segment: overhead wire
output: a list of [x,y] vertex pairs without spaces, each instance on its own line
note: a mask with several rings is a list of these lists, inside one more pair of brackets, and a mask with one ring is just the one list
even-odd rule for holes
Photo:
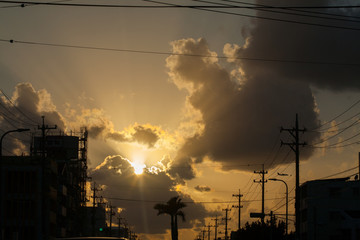
[[333,128],[337,127],[345,123],[346,122],[347,122],[360,115],[360,111],[359,113],[357,113],[349,118],[344,120],[329,127],[321,129],[322,130],[307,130],[310,132],[326,133],[337,132],[342,130],[345,128],[342,128],[338,130],[328,131],[329,130]]
[[[4,0],[0,0],[0,3],[22,4],[33,5],[61,6],[66,7],[96,7],[101,8],[99,7],[106,8],[196,8],[200,7],[207,8],[233,8],[237,9],[250,8],[254,9],[265,8],[276,8],[299,9],[345,9],[360,8],[360,6],[356,5],[343,5],[321,6],[317,5],[312,6],[308,5],[298,6],[256,6],[252,7],[246,6],[225,6],[217,5],[219,6],[207,5],[185,5],[173,4],[162,2],[160,3],[164,4],[160,6],[156,5],[147,5],[113,4],[101,4],[79,3],[63,3],[67,0],[61,1],[44,2],[38,1],[24,1]],[[143,0],[143,2],[154,3],[159,3],[161,2],[149,0]]]
[[329,175],[315,180],[321,180],[329,178],[345,173],[359,168],[359,166],[357,166],[350,168],[336,173]]
[[[187,6],[188,8],[205,11],[210,12],[219,13],[229,15],[240,16],[244,17],[253,18],[272,21],[290,23],[304,25],[314,26],[328,28],[347,30],[359,31],[360,29],[360,28],[356,28],[343,26],[332,25],[324,24],[309,22],[304,22],[295,20],[283,19],[271,17],[260,16],[256,15],[252,15],[240,13],[229,12],[212,9],[201,7],[202,6],[198,7]],[[152,0],[145,0],[143,1],[149,2],[166,5],[173,6],[182,6],[180,5]],[[334,8],[329,6],[325,8]],[[253,7],[256,8],[258,7]]]
[[[314,14],[319,15],[331,16],[338,17],[347,18],[360,19],[360,17],[354,16],[344,15],[340,14],[336,14],[327,12],[323,12],[304,10],[305,8],[294,7],[288,6],[290,7],[282,6],[277,6],[276,9],[287,10],[287,11],[298,12]],[[222,0],[222,1],[234,3],[249,5],[253,6],[257,6],[259,8],[255,8],[258,10],[265,9],[270,9],[275,7],[268,5],[257,4],[244,2],[240,1],[230,0]],[[307,10],[308,9],[311,7],[307,8]],[[196,1],[198,0],[194,0]]]
[[346,139],[336,143],[330,144],[325,146],[321,146],[307,145],[308,146],[314,148],[337,148],[349,146],[356,144],[358,144],[360,141],[353,142],[348,144],[342,145],[338,145],[340,144],[348,141],[360,135],[360,132]]
[[337,136],[354,126],[360,123],[360,121],[358,120],[357,120],[348,126],[339,131],[335,134],[326,138],[322,139],[319,140],[321,141],[314,143],[311,144],[313,145],[317,145],[327,141]]
[[[268,12],[273,13],[284,14],[293,16],[297,16],[315,18],[329,20],[343,21],[347,22],[360,23],[360,21],[358,20],[345,19],[341,18],[327,17],[317,15],[313,15],[305,14],[310,12],[310,13],[314,14],[314,12],[308,11],[303,11],[294,9],[289,9],[285,7],[276,7],[276,9],[287,10],[289,10],[287,11],[284,11],[272,10],[271,6],[265,5],[254,4],[248,3],[238,2],[236,3],[247,4],[253,6],[257,6],[259,7],[255,9],[252,7],[245,7],[248,9],[252,9],[252,10]],[[209,1],[199,0],[194,0],[197,2],[210,3],[217,4],[221,4],[225,6],[233,7],[237,7],[236,5],[232,5],[220,3],[217,3]],[[293,12],[288,12],[290,10]],[[296,13],[298,12],[303,12],[301,13]]]
[[311,131],[313,131],[319,129],[328,124],[332,122],[342,116],[353,108],[360,103],[360,99],[358,100],[347,108],[347,109],[334,117],[330,120],[327,121],[323,123],[319,126],[315,128],[310,130]]
[[[17,8],[21,7],[22,8],[26,7],[30,7],[38,5],[39,4],[28,4],[28,5],[22,2],[18,1],[16,2],[18,3],[12,3],[17,5],[1,6],[0,5],[0,9],[3,8]],[[52,1],[53,3],[60,2],[69,2],[74,0],[59,0],[57,1]],[[47,2],[50,3],[52,2]],[[1,4],[1,0],[0,2]]]
[[98,47],[79,45],[62,44],[41,42],[31,41],[26,41],[10,39],[6,39],[0,38],[0,42],[5,42],[13,44],[15,43],[19,44],[32,45],[55,47],[71,48],[78,49],[95,50],[117,52],[122,52],[142,54],[165,55],[181,56],[192,57],[215,58],[220,59],[228,59],[237,60],[252,61],[271,62],[275,62],[295,64],[325,65],[347,66],[350,67],[356,66],[360,66],[360,63],[346,62],[335,62],[313,61],[292,60],[269,58],[263,58],[241,57],[215,56],[213,55],[191,54],[161,51],[150,51],[142,50],[126,49],[114,48]]
[[[31,118],[26,114],[12,102],[12,101],[2,89],[0,89],[1,92],[5,97],[17,111],[21,114],[26,118],[32,122],[33,123],[37,125],[37,122]],[[29,125],[31,125],[30,123]]]

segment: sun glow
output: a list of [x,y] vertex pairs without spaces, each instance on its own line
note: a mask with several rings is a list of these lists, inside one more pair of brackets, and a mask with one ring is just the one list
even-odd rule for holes
[[132,165],[134,169],[134,173],[137,175],[139,175],[143,173],[144,171],[145,166],[146,168],[145,164],[132,163],[131,165]]
[[134,160],[130,163],[134,169],[134,173],[137,175],[139,175],[143,173],[146,166],[144,163],[144,157],[138,154],[134,154],[133,159]]

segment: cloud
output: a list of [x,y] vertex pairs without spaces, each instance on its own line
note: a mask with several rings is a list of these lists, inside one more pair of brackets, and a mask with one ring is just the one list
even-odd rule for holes
[[[322,89],[328,89],[336,91],[360,89],[360,83],[359,78],[360,72],[358,55],[360,55],[360,34],[358,30],[354,30],[305,25],[259,19],[253,20],[253,27],[247,28],[245,37],[247,42],[244,46],[235,46],[233,57],[248,58],[269,59],[297,61],[302,63],[297,63],[269,61],[253,61],[239,60],[238,63],[244,72],[246,77],[276,79],[290,81],[299,81],[310,84]],[[296,16],[300,12],[292,11],[288,14],[278,14],[268,11],[257,11],[257,16],[291,20],[291,21],[306,22],[311,24],[330,25],[351,28],[358,28],[358,24],[350,21],[329,20],[325,19],[326,14],[333,14],[349,16],[359,16],[360,9],[339,9],[322,9],[323,15],[315,14],[322,17],[320,18]],[[274,6],[299,6],[304,5],[304,1],[298,0],[293,1],[277,0],[270,3]],[[325,6],[336,4],[336,1],[325,0],[321,0],[313,3],[308,2],[308,5]],[[354,63],[358,65],[334,64],[314,64],[310,62],[335,63]],[[264,0],[257,0],[256,4],[269,5],[268,1]],[[354,1],[349,1],[353,5],[359,5]],[[302,12],[299,14],[308,15],[315,15]],[[231,51],[228,44],[227,51]]]
[[140,143],[146,144],[150,147],[153,147],[156,142],[158,141],[159,137],[156,132],[152,128],[148,128],[143,126],[135,126],[134,128],[135,132],[132,135],[132,140],[134,140]]
[[136,123],[130,126],[123,131],[118,131],[114,129],[113,122],[105,114],[102,109],[82,109],[81,114],[76,117],[76,122],[88,127],[89,137],[96,139],[111,140],[119,142],[136,142],[144,145],[149,148],[153,148],[160,138],[166,135],[164,131],[158,126],[153,126],[149,124],[145,124],[141,125]]
[[170,228],[170,216],[157,216],[157,212],[152,207],[157,203],[166,203],[171,197],[179,195],[182,200],[188,205],[184,210],[186,217],[186,222],[179,222],[179,228],[192,228],[195,223],[200,222],[204,223],[204,218],[212,215],[212,213],[208,212],[202,204],[194,203],[190,196],[175,191],[177,182],[173,180],[164,172],[160,171],[155,174],[146,170],[140,175],[135,174],[131,161],[118,155],[108,156],[101,164],[91,171],[90,175],[95,182],[104,186],[104,190],[100,194],[103,196],[115,206],[123,209],[121,215],[127,219],[129,225],[135,225],[135,231],[138,233],[163,234]]
[[200,192],[210,192],[211,190],[211,188],[207,186],[202,185],[198,185],[195,187],[195,191],[196,190]]
[[[16,86],[12,96],[7,96],[3,95],[0,99],[0,126],[3,131],[11,130],[21,128],[28,128],[33,131],[39,127],[42,123],[42,116],[45,116],[45,124],[50,126],[57,125],[57,130],[64,131],[66,128],[65,120],[63,117],[57,110],[53,103],[50,95],[47,91],[43,89],[36,91],[30,83],[18,83]],[[27,152],[29,139],[28,133],[22,133],[12,138],[8,138],[4,143],[4,147],[8,153],[13,153],[17,154]]]
[[[316,104],[309,85],[303,82],[289,79],[275,78],[271,76],[260,75],[239,79],[235,79],[233,75],[219,64],[216,58],[189,57],[180,55],[173,55],[166,60],[170,78],[179,88],[185,88],[188,93],[187,100],[190,105],[201,113],[203,125],[203,130],[188,138],[178,152],[169,172],[174,176],[179,176],[184,179],[191,179],[197,174],[192,164],[202,162],[205,156],[221,163],[225,169],[241,169],[241,164],[258,163],[263,163],[271,151],[275,141],[278,139],[280,127],[293,127],[295,120],[295,114],[299,114],[301,127],[305,126],[309,129],[316,128],[318,124],[318,118]],[[217,55],[210,51],[205,39],[183,39],[172,43],[176,53],[183,53],[205,55]],[[314,133],[308,133],[301,138],[311,144],[318,136]],[[311,149],[307,148],[301,153],[304,160],[312,154]]]

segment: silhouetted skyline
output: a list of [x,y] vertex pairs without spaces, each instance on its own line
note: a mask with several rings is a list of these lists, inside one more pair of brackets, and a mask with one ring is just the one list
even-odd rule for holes
[[[306,9],[258,8],[253,4],[268,5],[268,1],[258,0],[246,4],[235,1],[216,1],[210,2],[179,0],[160,3],[149,1],[123,1],[117,4],[160,6],[176,4],[188,7],[158,8],[70,6],[82,2],[68,1],[65,6],[10,3],[0,2],[0,78],[1,84],[0,133],[16,128],[30,128],[31,133],[36,133],[44,115],[48,125],[58,125],[53,131],[69,133],[86,126],[89,132],[88,155],[88,174],[103,190],[101,195],[119,209],[142,239],[155,240],[169,237],[169,222],[167,217],[159,216],[153,208],[154,203],[163,203],[178,195],[186,205],[187,220],[179,223],[179,239],[194,239],[205,225],[212,224],[214,217],[223,215],[222,209],[237,204],[237,199],[232,196],[240,191],[243,195],[242,222],[258,220],[249,217],[250,212],[261,212],[261,185],[254,182],[262,177],[253,171],[262,171],[262,163],[268,173],[265,178],[279,177],[289,184],[289,212],[294,214],[295,156],[291,149],[280,143],[292,141],[291,134],[284,132],[280,133],[280,128],[293,128],[298,113],[300,128],[307,129],[299,138],[308,145],[300,148],[300,183],[321,178],[354,176],[358,171],[358,117],[360,106],[359,64],[360,46],[359,4],[355,1],[346,2],[354,8],[310,8],[338,4],[327,0],[319,0],[312,2],[278,0],[271,2],[272,6],[306,6]],[[282,185],[270,181],[266,183],[265,212],[285,213],[285,193]],[[29,154],[30,132],[4,137],[3,155]],[[237,229],[237,208],[230,212],[229,228]],[[198,5],[212,5],[220,8],[200,9]],[[253,8],[224,8],[226,4]],[[115,4],[109,1],[95,1],[94,4]],[[295,226],[290,222],[289,231]]]

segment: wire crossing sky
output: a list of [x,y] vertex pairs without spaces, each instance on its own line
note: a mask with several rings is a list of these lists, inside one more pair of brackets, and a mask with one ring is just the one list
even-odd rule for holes
[[[203,225],[208,225],[216,216],[223,218],[225,213],[220,209],[229,208],[238,201],[232,194],[243,193],[242,224],[253,220],[248,214],[261,209],[261,186],[257,182],[261,176],[253,172],[268,171],[266,178],[281,178],[289,185],[290,203],[295,199],[295,156],[291,149],[281,145],[281,141],[292,142],[291,135],[279,132],[281,128],[294,129],[295,115],[299,116],[299,128],[306,129],[298,138],[308,144],[300,149],[300,184],[317,179],[349,177],[353,179],[357,171],[359,135],[360,45],[360,6],[355,0],[344,3],[320,0],[310,2],[281,0],[227,1],[202,0],[116,1],[0,1],[0,77],[1,81],[0,122],[2,132],[16,128],[30,128],[31,132],[23,135],[8,137],[4,143],[4,154],[9,155],[29,154],[30,134],[36,134],[43,115],[47,125],[57,125],[58,129],[48,134],[70,134],[84,127],[88,129],[88,174],[102,191],[103,199],[117,207],[119,213],[143,240],[157,240],[169,238],[168,218],[158,217],[153,205],[164,202],[177,195],[188,205],[184,209],[187,221],[179,224],[179,236],[183,239],[194,239]],[[265,187],[265,212],[274,211],[277,215],[285,212],[284,186],[268,181]],[[229,228],[237,229],[237,221],[230,220]],[[236,219],[236,210],[228,215]],[[292,203],[289,212],[294,213]]]

